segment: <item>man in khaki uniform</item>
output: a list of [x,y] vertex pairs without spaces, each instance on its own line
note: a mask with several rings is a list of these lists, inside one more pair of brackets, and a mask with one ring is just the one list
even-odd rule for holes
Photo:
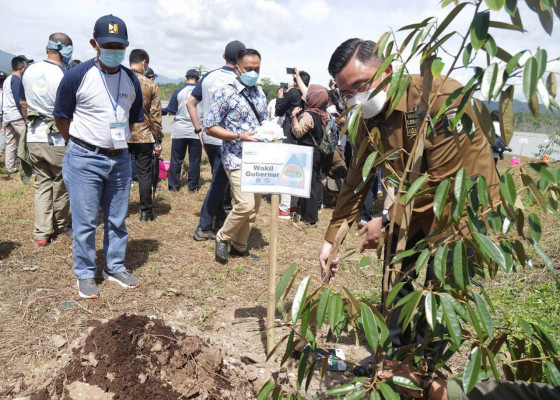
[[[348,105],[360,104],[367,129],[361,124],[356,136],[355,155],[363,140],[368,140],[368,131],[379,130],[383,152],[397,151],[398,158],[390,163],[397,175],[402,176],[417,135],[417,111],[421,101],[422,78],[412,74],[409,86],[393,112],[389,116],[385,116],[388,106],[385,89],[369,100],[369,95],[393,69],[390,65],[377,81],[368,83],[384,61],[372,55],[375,42],[358,39],[349,39],[338,47],[332,55],[329,65],[329,72],[336,81],[342,96]],[[492,199],[499,199],[499,180],[487,140],[479,126],[472,109],[468,106],[465,113],[471,118],[476,129],[471,141],[460,123],[455,127],[460,143],[460,151],[457,150],[450,121],[457,111],[457,105],[452,105],[446,111],[435,127],[437,132],[426,137],[420,172],[428,175],[427,186],[436,187],[441,181],[453,177],[461,167],[465,167],[468,176],[482,175],[487,179]],[[351,224],[359,214],[369,188],[366,184],[356,195],[355,190],[362,181],[362,166],[374,147],[370,145],[361,159],[353,159],[345,182],[342,188],[319,256],[322,273],[326,273],[326,261],[331,251],[335,234],[344,220]],[[412,248],[417,242],[430,234],[435,223],[433,211],[433,194],[427,194],[416,198],[408,233],[407,249]],[[360,251],[376,248],[384,225],[388,225],[390,213],[385,209],[382,217],[374,218],[358,232],[357,236],[366,235]],[[431,97],[437,96],[435,103],[427,112],[434,116],[451,93],[462,85],[450,78],[442,77],[434,80]],[[425,324],[419,323],[416,340],[412,340],[409,332],[403,332],[397,322],[400,310],[393,311],[389,328],[394,349],[423,339]],[[397,296],[395,303],[413,290],[412,281],[408,280]],[[427,281],[435,278],[431,261],[427,273]],[[403,269],[416,261],[413,256],[403,261]],[[398,206],[396,222],[401,221],[402,207]],[[394,253],[396,245],[396,239],[391,247]],[[411,279],[417,278],[412,271]],[[336,272],[335,264],[332,272]]]
[[143,75],[148,70],[149,56],[147,52],[141,49],[136,49],[131,52],[129,58],[130,68],[134,71],[140,82],[142,91],[145,121],[134,125],[129,142],[129,150],[134,155],[138,172],[138,178],[140,197],[140,221],[152,221],[155,217],[152,208],[152,167],[153,157],[161,155],[162,125],[161,104],[158,85],[152,80]]

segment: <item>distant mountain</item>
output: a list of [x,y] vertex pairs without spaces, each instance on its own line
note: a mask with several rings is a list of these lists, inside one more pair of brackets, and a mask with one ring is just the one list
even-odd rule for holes
[[[518,100],[514,99],[513,101],[513,105],[514,113],[518,113],[521,112],[526,113],[530,113],[530,109],[529,108],[528,103]],[[485,102],[486,106],[488,107],[490,111],[499,109],[499,103],[495,101],[491,101],[489,102]],[[539,113],[551,113],[541,104],[540,106]]]
[[12,70],[11,67],[11,61],[16,55],[5,52],[1,50],[0,51],[0,71],[2,71],[8,74],[10,74]]
[[168,84],[170,83],[175,84],[179,84],[183,82],[184,80],[184,78],[182,78],[172,79],[162,75],[158,75],[155,80],[156,83],[161,84]]

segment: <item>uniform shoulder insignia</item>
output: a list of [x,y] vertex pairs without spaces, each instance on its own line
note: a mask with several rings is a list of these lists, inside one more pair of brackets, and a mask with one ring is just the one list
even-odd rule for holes
[[464,125],[460,119],[453,127],[453,120],[457,114],[458,107],[454,106],[456,107],[451,107],[446,110],[443,115],[443,124],[445,133],[445,137],[453,136],[454,132],[459,135],[465,133]]
[[417,125],[418,117],[416,111],[411,111],[413,112],[408,112],[404,113],[405,125],[407,133],[408,136],[411,137],[416,136],[417,132]]

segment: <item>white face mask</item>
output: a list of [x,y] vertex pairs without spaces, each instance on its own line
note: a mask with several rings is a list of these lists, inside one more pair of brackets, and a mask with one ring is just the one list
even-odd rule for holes
[[386,91],[382,90],[371,99],[368,98],[375,89],[374,87],[366,92],[362,93],[358,93],[349,99],[347,103],[350,107],[356,104],[360,104],[363,115],[365,119],[371,118],[379,114],[382,110],[387,100],[387,95]]

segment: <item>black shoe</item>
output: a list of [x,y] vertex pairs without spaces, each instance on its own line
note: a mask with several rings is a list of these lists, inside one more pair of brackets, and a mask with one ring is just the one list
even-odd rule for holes
[[232,246],[230,250],[229,255],[233,257],[238,257],[249,258],[254,261],[260,261],[260,257],[255,254],[251,253],[247,250],[246,250],[242,252],[236,249]]
[[153,221],[155,218],[155,214],[151,211],[142,211],[139,218],[141,222]]
[[179,191],[179,187],[177,186],[169,186],[168,189],[170,192],[177,192]]
[[213,240],[216,238],[215,233],[210,230],[206,231],[200,229],[202,228],[198,228],[194,231],[196,232],[193,235],[193,239],[196,241],[200,241]]
[[216,261],[221,262],[219,263],[226,264],[228,261],[228,242],[223,241],[219,242],[216,238],[215,243],[215,257]]

